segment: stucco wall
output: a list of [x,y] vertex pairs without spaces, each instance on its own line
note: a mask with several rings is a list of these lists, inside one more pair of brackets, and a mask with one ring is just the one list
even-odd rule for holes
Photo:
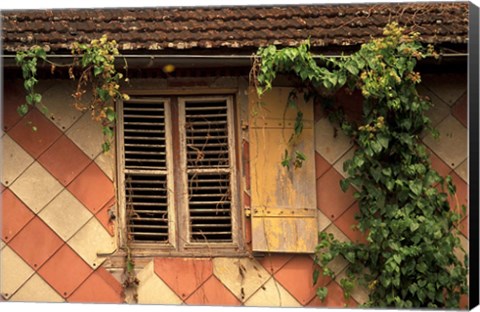
[[[70,106],[73,86],[69,81],[54,80],[41,82],[38,90],[43,96],[43,103],[48,109],[47,116],[35,109],[22,118],[16,113],[16,107],[23,102],[24,93],[21,81],[6,79],[4,94],[2,144],[2,189],[1,290],[2,300],[21,301],[76,302],[123,302],[120,270],[112,267],[107,255],[116,249],[115,225],[110,218],[110,210],[115,206],[115,161],[113,153],[105,154],[101,152],[102,135],[100,126],[91,120],[89,114],[77,111]],[[272,254],[261,258],[247,257],[234,258],[226,257],[178,258],[159,257],[147,261],[138,267],[138,303],[267,306],[318,306],[341,307],[345,305],[339,284],[347,265],[344,259],[338,258],[330,264],[337,276],[335,280],[322,278],[314,288],[312,284],[313,259],[308,254]],[[434,140],[428,135],[423,137],[423,141],[430,151],[433,165],[442,175],[450,174],[457,187],[458,199],[461,204],[467,204],[468,188],[467,149],[467,114],[466,75],[424,75],[421,92],[431,98],[435,106],[429,114],[434,124],[440,132],[440,140]],[[345,176],[342,168],[343,161],[352,155],[354,147],[344,135],[335,131],[320,107],[315,107],[315,145],[316,195],[319,230],[332,233],[341,240],[364,240],[363,236],[351,229],[358,206],[355,202],[352,191],[341,192],[338,181]],[[187,86],[238,88],[236,96],[242,122],[247,119],[247,83],[244,79],[224,78],[220,79],[185,79],[177,81],[132,79],[132,88],[154,89]],[[243,205],[248,207],[250,199],[248,156],[249,141],[248,130],[239,130],[241,142]],[[361,98],[340,93],[337,100],[350,108],[349,114],[358,116]],[[366,301],[368,295],[366,289],[356,288],[348,302],[350,308]],[[323,303],[314,296],[316,286],[327,286],[330,295]],[[461,242],[468,249],[467,216],[461,223]],[[250,219],[245,218],[244,235],[248,247],[251,242]]]

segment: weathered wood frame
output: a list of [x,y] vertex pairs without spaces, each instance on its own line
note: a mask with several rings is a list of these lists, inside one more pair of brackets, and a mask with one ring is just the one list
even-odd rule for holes
[[[238,108],[234,103],[233,90],[222,90],[216,92],[201,90],[185,92],[179,91],[168,93],[163,91],[149,93],[144,91],[130,92],[136,102],[135,95],[142,95],[141,101],[164,101],[165,105],[166,142],[167,148],[167,166],[169,242],[165,244],[139,243],[128,242],[125,189],[125,164],[123,124],[123,102],[118,103],[117,116],[118,121],[116,142],[117,161],[118,223],[118,234],[119,246],[124,250],[128,248],[136,257],[171,256],[240,256],[245,255],[245,249],[243,235],[242,203],[240,194],[241,182],[238,173],[240,169],[239,163],[238,140]],[[231,210],[232,222],[232,243],[204,243],[190,242],[188,230],[188,204],[184,201],[188,198],[187,181],[186,183],[187,174],[185,166],[186,149],[181,147],[184,141],[184,109],[182,115],[181,102],[187,100],[199,101],[218,100],[226,100],[228,108],[227,115],[229,154],[231,179],[230,183],[232,196]],[[182,183],[173,183],[174,179],[180,178],[179,172],[183,173]],[[180,158],[180,162],[174,160],[175,152]],[[181,168],[174,169],[177,164],[184,164]],[[175,146],[175,141],[180,144],[180,148]],[[152,98],[143,98],[148,95],[152,95]]]

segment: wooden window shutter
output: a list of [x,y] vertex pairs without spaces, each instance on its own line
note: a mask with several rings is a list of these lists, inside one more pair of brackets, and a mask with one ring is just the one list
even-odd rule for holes
[[185,205],[187,209],[188,221],[186,228],[188,232],[186,240],[191,243],[233,243],[236,239],[237,224],[234,222],[232,210],[236,206],[234,193],[236,194],[232,181],[235,181],[235,169],[233,123],[233,102],[231,97],[213,97],[179,98],[180,110],[180,122],[184,124],[182,135],[182,149],[184,153],[184,182],[186,189]]
[[307,159],[300,168],[284,168],[281,163],[290,137],[293,132],[297,111],[291,108],[286,108],[288,96],[292,88],[274,88],[259,99],[252,87],[249,96],[250,161],[251,175],[251,206],[252,236],[253,251],[264,252],[282,252],[309,253],[313,252],[317,243],[317,221],[314,144],[313,111],[313,104],[303,102],[303,96],[298,96],[297,103],[303,113],[304,123],[304,128],[295,149],[304,153]]
[[136,98],[123,102],[122,109],[118,111],[120,121],[119,125],[121,136],[120,142],[121,154],[120,166],[123,172],[119,186],[124,197],[120,197],[121,205],[126,207],[125,212],[128,239],[136,243],[148,243],[173,244],[174,238],[174,229],[168,225],[174,217],[172,209],[173,195],[169,190],[173,190],[172,169],[170,126],[170,108],[168,99],[140,98]]

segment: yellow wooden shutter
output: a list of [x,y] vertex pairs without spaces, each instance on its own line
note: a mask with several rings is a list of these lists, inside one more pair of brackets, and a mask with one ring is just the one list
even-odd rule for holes
[[304,121],[304,128],[299,141],[295,148],[304,153],[307,159],[301,168],[286,168],[281,165],[282,159],[294,126],[297,113],[296,109],[286,108],[287,101],[291,88],[275,88],[262,96],[260,101],[252,87],[249,96],[250,159],[251,171],[251,198],[252,240],[254,251],[271,252],[289,252],[306,253],[313,252],[317,241],[317,221],[315,173],[314,137],[313,120],[313,103],[304,103],[302,95],[297,99],[297,103],[303,113]]

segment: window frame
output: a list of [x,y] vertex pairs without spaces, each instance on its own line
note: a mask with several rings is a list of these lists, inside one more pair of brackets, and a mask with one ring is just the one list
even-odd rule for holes
[[[125,182],[125,163],[123,109],[123,101],[117,102],[117,123],[116,136],[117,170],[118,226],[117,230],[119,245],[124,248],[128,247],[134,254],[142,256],[162,256],[166,255],[181,256],[205,256],[240,255],[245,254],[244,236],[243,207],[241,192],[241,181],[239,144],[240,130],[238,126],[239,108],[235,103],[235,95],[231,92],[225,94],[214,92],[208,93],[202,92],[198,93],[188,92],[184,94],[177,92],[157,94],[141,93],[136,96],[134,91],[129,93],[133,102],[140,99],[147,101],[163,101],[165,109],[165,128],[167,167],[168,210],[169,238],[166,244],[128,241]],[[227,117],[229,156],[229,162],[231,201],[232,242],[193,242],[189,240],[190,235],[188,203],[188,176],[186,162],[185,102],[189,100],[201,101],[218,100],[225,100],[227,107]],[[180,184],[173,181],[181,178]]]

